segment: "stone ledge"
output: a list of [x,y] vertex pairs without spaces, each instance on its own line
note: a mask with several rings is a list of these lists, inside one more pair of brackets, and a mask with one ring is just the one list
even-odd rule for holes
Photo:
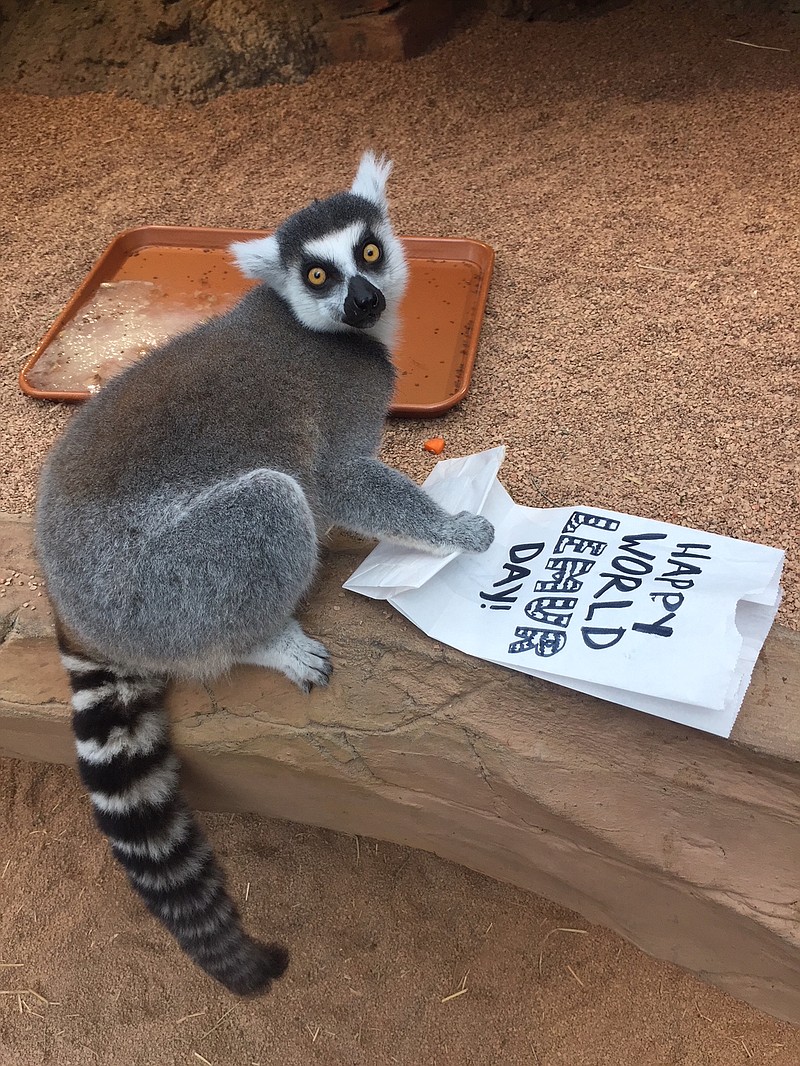
[[[468,658],[428,639],[385,605],[343,593],[341,583],[358,563],[358,553],[344,551],[328,556],[305,624],[331,648],[337,668],[330,688],[306,698],[276,674],[246,667],[209,687],[177,685],[169,701],[192,800],[203,809],[251,811],[417,846],[551,898],[619,932],[651,954],[676,962],[772,1014],[800,1024],[800,925],[798,833],[800,826],[800,729],[795,727],[800,679],[799,637],[777,627],[770,636],[730,743]],[[27,758],[70,763],[67,683],[56,654],[46,600],[28,587],[33,568],[28,521],[0,517],[0,567],[23,574],[26,583],[7,587],[0,603],[0,752]]]

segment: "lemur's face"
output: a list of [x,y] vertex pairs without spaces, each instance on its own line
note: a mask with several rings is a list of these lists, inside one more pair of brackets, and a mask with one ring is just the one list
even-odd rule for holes
[[403,248],[392,229],[384,189],[390,166],[366,152],[350,191],[313,203],[285,221],[271,238],[234,245],[232,249],[244,273],[268,282],[288,302],[298,320],[308,328],[320,332],[371,330],[381,339],[391,344],[397,308],[406,287],[407,269]]
[[[305,241],[297,248],[289,248],[286,281],[282,292],[300,321],[311,329],[325,331],[348,329],[368,330],[375,327],[388,307],[395,311],[404,290],[406,274],[403,252],[386,219],[376,212],[367,212],[366,217],[358,218],[339,228]],[[352,202],[359,198],[346,194]]]

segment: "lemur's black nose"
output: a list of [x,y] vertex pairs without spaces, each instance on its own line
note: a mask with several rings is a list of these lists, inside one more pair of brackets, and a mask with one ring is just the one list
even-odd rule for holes
[[368,280],[361,275],[355,275],[350,280],[347,294],[344,304],[344,321],[351,325],[361,326],[370,320],[374,323],[378,316],[385,310],[386,302],[382,292]]
[[362,296],[354,297],[354,301],[359,308],[366,310],[376,307],[378,303],[378,295],[377,291],[372,293],[366,293]]
[[353,304],[360,310],[372,310],[377,308],[382,297],[379,290],[361,275],[355,275],[350,282],[347,295],[352,299]]

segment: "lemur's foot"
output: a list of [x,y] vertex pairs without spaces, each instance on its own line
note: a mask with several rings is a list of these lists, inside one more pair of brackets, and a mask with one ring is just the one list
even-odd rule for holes
[[241,661],[278,670],[305,692],[309,693],[314,686],[323,687],[327,685],[334,669],[328,652],[323,644],[306,635],[298,623],[292,620],[274,642],[267,647],[255,650]]

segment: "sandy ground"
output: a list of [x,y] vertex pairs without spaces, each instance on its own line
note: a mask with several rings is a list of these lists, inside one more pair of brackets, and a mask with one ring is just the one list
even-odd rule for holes
[[[427,57],[401,66],[361,65],[324,72],[304,85],[234,93],[203,108],[159,110],[108,95],[53,99],[3,92],[0,131],[0,301],[0,510],[30,511],[38,466],[70,410],[24,398],[15,383],[21,365],[107,242],[125,227],[151,223],[267,227],[310,198],[346,183],[365,144],[387,149],[398,165],[392,188],[397,227],[406,234],[473,236],[496,247],[498,261],[472,392],[459,410],[435,423],[396,422],[388,428],[385,457],[420,479],[433,462],[420,445],[433,432],[446,436],[449,456],[507,443],[504,481],[520,503],[597,504],[774,544],[788,549],[782,623],[800,624],[797,329],[800,282],[800,184],[797,180],[800,47],[798,20],[755,5],[728,6],[632,3],[591,21],[523,25],[486,19]],[[2,940],[2,987],[39,993],[0,998],[0,1058],[14,1066],[41,1063],[382,1064],[726,1064],[800,1062],[798,1034],[643,956],[604,931],[548,934],[558,926],[587,928],[579,917],[421,854],[354,839],[241,817],[207,819],[236,891],[253,927],[287,938],[295,949],[294,969],[269,1001],[238,1006],[187,967],[127,891],[89,826],[86,807],[68,770],[2,766]],[[734,37],[785,51],[745,47],[725,40]],[[466,975],[466,993],[442,1004]]]
[[266,1000],[238,1002],[190,967],[130,893],[92,826],[87,803],[70,770],[0,760],[4,798],[0,813],[0,890],[4,897],[0,962],[20,964],[0,971],[0,986],[33,992],[0,998],[0,1060],[4,1066],[120,1066],[204,1066],[458,1066],[723,1066],[800,1063],[800,1031],[762,1015],[672,966],[656,963],[618,937],[559,907],[415,850],[247,816],[214,815],[204,818],[249,926],[286,937],[294,949],[292,969]]
[[[0,187],[6,188],[0,225],[3,232],[0,415],[5,423],[0,508],[17,512],[32,507],[36,469],[69,411],[22,397],[14,376],[101,250],[125,227],[151,223],[270,227],[307,200],[348,183],[365,144],[387,149],[397,162],[392,191],[396,224],[404,234],[475,237],[496,247],[498,262],[472,394],[457,412],[433,424],[397,423],[389,428],[385,456],[421,479],[433,462],[420,445],[432,433],[446,436],[450,456],[508,443],[504,480],[519,502],[600,505],[778,545],[789,551],[782,622],[800,624],[797,503],[799,442],[797,321],[800,317],[800,182],[797,175],[800,18],[772,16],[727,18],[713,5],[634,3],[592,21],[524,24],[486,20],[427,57],[399,66],[357,65],[326,71],[303,85],[233,93],[199,110],[159,110],[108,95],[53,99],[4,93]],[[790,52],[756,49],[726,42],[736,36]]]

